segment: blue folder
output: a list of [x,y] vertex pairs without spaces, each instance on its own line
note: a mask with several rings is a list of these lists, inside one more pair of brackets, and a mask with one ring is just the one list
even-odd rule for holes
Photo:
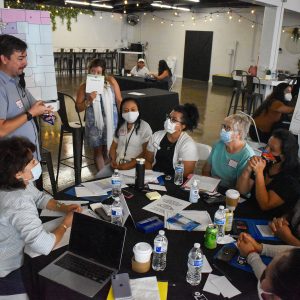
[[[87,201],[96,203],[97,202],[102,202],[108,198],[110,197],[111,193],[112,192],[108,192],[108,195],[99,196],[87,197],[80,197],[80,199],[82,199],[87,200]],[[65,191],[65,194],[72,196],[75,196],[76,198],[75,187],[73,187]]]

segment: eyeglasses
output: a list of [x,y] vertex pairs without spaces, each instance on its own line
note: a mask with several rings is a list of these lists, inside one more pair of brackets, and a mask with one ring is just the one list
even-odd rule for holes
[[184,124],[184,123],[171,116],[170,114],[166,114],[166,119],[170,119],[171,123],[177,123]]
[[221,128],[228,132],[232,130],[233,129],[229,126],[225,124],[221,124]]

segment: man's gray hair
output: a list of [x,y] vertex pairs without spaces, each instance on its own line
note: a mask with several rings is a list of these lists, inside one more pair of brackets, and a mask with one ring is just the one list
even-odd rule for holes
[[235,132],[238,132],[242,140],[246,140],[245,139],[248,133],[250,125],[251,125],[251,121],[246,115],[238,114],[233,114],[225,118],[225,121],[229,123],[231,123],[230,124]]

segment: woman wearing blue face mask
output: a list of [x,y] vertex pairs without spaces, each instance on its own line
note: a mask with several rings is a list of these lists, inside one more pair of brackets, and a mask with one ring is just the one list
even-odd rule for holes
[[[74,211],[80,212],[81,208],[77,205],[67,205],[61,204],[55,200],[49,195],[37,190],[32,182],[41,176],[41,168],[40,164],[33,156],[36,147],[27,139],[18,137],[13,137],[0,140],[0,247],[1,251],[0,268],[0,296],[17,295],[21,295],[25,296],[28,291],[28,281],[22,280],[23,270],[23,252],[25,245],[32,252],[40,254],[47,255],[62,238],[67,229],[72,224],[73,214]],[[45,230],[39,217],[38,208],[65,212],[66,215],[62,222],[56,229],[51,232]]]
[[[294,109],[292,102],[291,104],[292,96],[291,92],[293,88],[286,83],[281,83],[277,86],[275,86],[273,91],[256,111],[254,112],[253,117],[255,121],[260,139],[260,141],[267,144],[273,130],[280,128],[285,128],[282,121],[288,120],[287,117],[288,114],[293,113]],[[255,129],[253,125],[250,126],[249,134],[252,140],[258,141],[257,136]]]
[[203,168],[202,175],[216,177],[221,179],[220,185],[224,188],[235,188],[237,180],[243,170],[246,166],[249,159],[254,153],[250,146],[246,143],[245,139],[249,130],[250,122],[247,116],[235,114],[225,118],[225,119],[220,132],[220,140],[214,145],[210,155]]
[[[296,300],[300,299],[300,287],[299,283],[300,265],[299,263],[300,259],[300,248],[286,245],[271,245],[258,243],[248,234],[242,232],[237,242],[237,246],[242,256],[247,258],[247,262],[252,268],[258,280],[257,290],[258,288],[258,298],[262,300]],[[268,266],[265,265],[261,259],[260,255],[268,256],[273,258]]]
[[144,157],[146,149],[147,144],[152,134],[151,126],[146,122],[142,120],[139,111],[139,106],[138,102],[134,99],[130,98],[125,98],[122,102],[120,108],[119,122],[117,127],[112,145],[110,149],[111,167],[114,169],[127,170],[135,167],[136,160],[134,159]]
[[184,175],[185,177],[193,172],[198,159],[198,155],[196,145],[192,138],[186,133],[186,129],[191,131],[197,127],[199,119],[199,114],[195,104],[186,104],[176,106],[169,115],[168,115],[164,124],[164,129],[153,134],[148,144],[145,157],[146,159],[146,168],[158,171],[163,172],[167,175],[174,175],[175,166],[180,157],[183,161],[184,167]]
[[291,211],[298,199],[300,199],[300,167],[298,155],[298,151],[299,147],[296,139],[290,131],[283,129],[279,129],[273,132],[266,148],[263,152],[261,157],[255,156],[250,159],[246,167],[238,180],[237,187],[241,194],[246,194],[250,192],[253,199],[257,201],[259,208],[263,211],[270,211],[269,216],[280,216]]

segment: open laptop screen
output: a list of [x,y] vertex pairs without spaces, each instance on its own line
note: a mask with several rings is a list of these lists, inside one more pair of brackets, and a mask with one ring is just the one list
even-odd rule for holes
[[119,270],[121,261],[122,255],[126,232],[126,228],[119,226],[91,217],[78,213],[74,213],[69,246],[70,251],[76,254],[95,261],[111,268]]

